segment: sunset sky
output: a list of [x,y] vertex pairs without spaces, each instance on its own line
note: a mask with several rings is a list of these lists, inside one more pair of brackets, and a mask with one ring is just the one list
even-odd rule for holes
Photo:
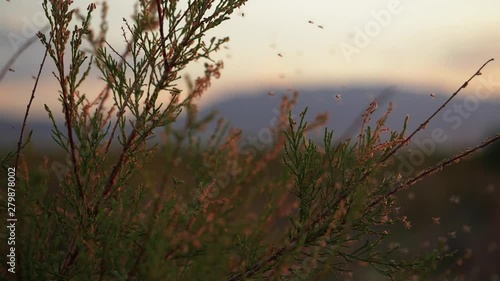
[[[264,88],[274,90],[303,86],[327,86],[338,87],[372,83],[376,84],[421,86],[448,91],[454,90],[488,59],[497,58],[483,72],[500,82],[500,1],[492,0],[473,1],[431,0],[414,1],[408,0],[341,1],[325,0],[249,0],[247,4],[220,27],[214,35],[230,37],[229,49],[223,49],[213,58],[224,60],[225,67],[220,80],[216,80],[208,93],[201,100],[202,106],[227,97],[231,92]],[[30,76],[35,75],[40,64],[43,51],[39,42],[22,56],[0,84],[0,115],[16,118],[22,116],[34,81]],[[0,68],[17,49],[11,38],[24,38],[28,25],[43,27],[41,1],[16,0],[0,2]],[[109,42],[123,51],[123,41],[121,34],[122,17],[129,18],[133,10],[133,0],[109,0],[111,24]],[[33,111],[34,116],[44,116],[43,103],[58,109],[56,81],[47,70],[42,76]],[[91,96],[102,88],[95,75],[84,88]],[[194,76],[203,73],[202,62],[189,67],[186,71]],[[77,4],[84,9],[91,1],[79,0]]]

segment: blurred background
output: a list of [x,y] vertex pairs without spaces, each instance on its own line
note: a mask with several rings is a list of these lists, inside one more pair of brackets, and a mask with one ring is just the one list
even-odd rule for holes
[[[391,129],[401,129],[405,116],[410,115],[409,130],[416,128],[491,57],[500,60],[499,1],[444,1],[376,0],[372,1],[288,0],[250,0],[243,8],[235,12],[232,18],[207,36],[230,36],[230,42],[214,56],[214,60],[224,60],[222,75],[199,101],[202,115],[214,109],[249,136],[257,136],[263,129],[268,128],[283,95],[291,95],[295,89],[300,93],[296,113],[309,106],[309,118],[320,112],[329,112],[328,128],[334,129],[337,141],[355,136],[359,117],[373,99],[377,100],[382,112],[393,101],[394,110],[387,124]],[[412,190],[402,195],[403,209],[414,222],[412,232],[401,232],[410,243],[436,243],[445,238],[464,255],[472,251],[472,256],[451,262],[448,267],[466,272],[469,280],[499,280],[497,268],[500,264],[497,246],[500,229],[499,187],[500,181],[499,148],[498,144],[482,153],[419,184]],[[402,156],[397,168],[407,177],[415,176],[417,171],[459,150],[477,143],[500,130],[500,64],[494,60],[431,123],[427,129],[416,136],[412,147]],[[16,146],[22,119],[44,51],[37,41],[23,53],[0,83],[0,151],[13,150]],[[47,24],[39,0],[0,1],[0,67],[4,66],[26,40]],[[45,103],[61,118],[56,81],[51,73],[53,66],[49,62],[43,72],[28,122],[29,128],[34,130],[31,153],[39,156],[57,147],[51,139],[51,125],[44,109]],[[131,19],[135,0],[109,0],[109,43],[121,52],[124,48],[122,33],[123,18]],[[104,85],[94,70],[81,91],[94,98]],[[184,74],[194,78],[204,73],[203,61],[189,65]],[[84,10],[93,1],[81,0],[74,4]],[[93,23],[96,28],[100,20],[96,16]],[[425,160],[412,161],[420,156]],[[434,218],[440,217],[440,225]]]

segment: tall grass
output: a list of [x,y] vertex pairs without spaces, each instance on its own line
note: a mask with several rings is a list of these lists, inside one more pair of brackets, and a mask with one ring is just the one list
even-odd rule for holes
[[[101,10],[102,23],[96,30],[89,24],[97,5],[91,4],[84,13],[72,8],[72,1],[43,0],[43,8],[50,23],[50,33],[37,35],[46,50],[38,77],[48,58],[57,68],[53,74],[59,85],[59,98],[64,115],[64,127],[59,126],[52,108],[44,106],[53,124],[53,138],[69,158],[69,169],[60,169],[58,187],[50,186],[48,161],[35,172],[21,155],[27,141],[22,133],[16,151],[7,154],[2,161],[2,168],[13,167],[17,174],[15,187],[18,219],[15,271],[16,280],[329,280],[349,280],[358,263],[370,264],[380,275],[395,280],[428,280],[438,268],[439,261],[453,254],[443,245],[424,254],[407,253],[385,245],[391,235],[389,227],[398,223],[412,227],[407,218],[399,214],[396,194],[426,177],[498,140],[499,135],[424,170],[410,179],[402,179],[386,167],[394,161],[394,154],[405,146],[492,60],[485,63],[440,107],[412,133],[406,134],[407,119],[401,122],[401,131],[392,131],[384,126],[392,109],[391,105],[379,120],[371,120],[379,105],[375,101],[366,109],[358,137],[339,143],[332,142],[333,132],[325,128],[323,145],[317,145],[307,138],[308,132],[325,124],[327,115],[318,115],[311,124],[305,121],[307,108],[295,119],[290,113],[299,96],[284,97],[280,106],[280,117],[271,131],[273,141],[269,149],[261,153],[240,150],[241,131],[229,128],[225,120],[219,119],[211,137],[205,144],[195,135],[216,118],[216,114],[199,117],[195,102],[221,74],[223,63],[211,61],[211,57],[229,38],[206,38],[205,34],[229,19],[233,12],[247,2],[243,0],[192,0],[183,9],[178,6],[179,1],[139,1],[132,23],[125,20],[123,36],[127,51],[119,54],[107,41],[107,8],[105,0]],[[183,99],[176,84],[184,67],[197,60],[206,60],[204,75],[192,81],[187,79],[188,91]],[[106,85],[93,101],[79,91],[92,69],[97,69]],[[151,145],[151,138],[156,128],[164,128],[165,145]],[[145,168],[153,155],[161,155],[161,167],[152,172]],[[182,110],[188,117],[182,129],[172,127]],[[168,105],[159,103],[159,96],[170,96]],[[29,105],[23,124],[23,133],[29,114]],[[111,146],[119,147],[117,156],[112,153]],[[34,101],[37,79],[34,87],[30,104]],[[6,200],[2,200],[2,210],[7,210]],[[110,99],[113,105],[109,110],[105,106]],[[93,48],[84,49],[84,41]]]

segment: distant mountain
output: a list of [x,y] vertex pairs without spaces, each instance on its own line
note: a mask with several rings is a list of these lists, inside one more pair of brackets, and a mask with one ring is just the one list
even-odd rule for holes
[[[307,106],[308,110],[306,119],[311,121],[317,113],[328,111],[329,115],[328,128],[333,129],[335,139],[355,136],[359,131],[361,116],[372,100],[376,100],[379,106],[373,120],[382,115],[388,107],[389,100],[393,103],[394,109],[387,122],[387,127],[397,131],[402,128],[403,121],[406,115],[410,116],[408,131],[414,130],[448,98],[448,96],[436,95],[417,89],[410,89],[375,87],[368,87],[358,88],[353,87],[340,89],[331,88],[315,89],[299,89],[298,103],[292,113],[296,116]],[[446,141],[441,144],[443,148],[454,149],[479,142],[500,127],[500,99],[479,100],[470,93],[461,93],[440,113],[433,120],[426,129],[417,135],[416,140],[422,140],[432,138],[432,132],[438,130]],[[218,110],[218,116],[222,117],[231,122],[232,126],[242,129],[244,134],[258,138],[265,138],[266,128],[272,127],[273,118],[277,117],[282,95],[293,96],[292,92],[285,91],[269,96],[266,91],[258,91],[234,94],[230,98],[200,109],[200,115],[204,116],[214,109]],[[55,144],[51,137],[51,124],[47,122],[34,122],[30,120],[28,129],[34,129],[33,138],[34,147],[43,149],[48,148],[53,148]],[[11,149],[15,148],[20,129],[20,124],[0,118],[0,147]],[[212,131],[216,124],[211,124],[202,136],[207,137]],[[322,130],[316,136],[322,137]],[[184,125],[181,117],[179,125]]]
[[[308,106],[307,120],[311,121],[318,112],[329,112],[329,119],[327,126],[330,130],[334,130],[334,139],[351,137],[359,133],[359,128],[361,124],[361,117],[365,110],[372,101],[376,100],[379,107],[373,119],[381,116],[387,110],[389,102],[393,102],[393,109],[386,126],[394,130],[401,130],[406,114],[410,117],[407,131],[410,132],[415,129],[428,117],[447,100],[449,96],[437,95],[410,89],[400,90],[391,87],[385,88],[356,88],[340,90],[332,89],[300,90],[298,101],[293,112],[296,116]],[[448,104],[430,123],[425,130],[416,135],[416,139],[430,138],[434,129],[441,129],[448,140],[442,144],[449,148],[460,147],[477,143],[493,132],[494,128],[500,128],[500,99],[490,99],[481,101],[470,94],[468,99],[464,99],[464,95],[459,95]],[[231,121],[234,126],[243,129],[244,133],[257,136],[262,129],[268,127],[275,114],[273,110],[279,109],[282,94],[276,94],[270,97],[266,92],[262,92],[257,95],[242,96],[228,99],[210,107],[219,110],[220,116]],[[205,108],[201,113],[206,114],[209,109]],[[322,137],[322,129],[319,136]],[[286,95],[292,96],[291,92]]]

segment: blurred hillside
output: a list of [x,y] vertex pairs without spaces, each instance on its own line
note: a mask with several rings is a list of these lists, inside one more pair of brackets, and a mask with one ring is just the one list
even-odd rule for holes
[[[361,121],[360,117],[373,98],[379,103],[379,109],[374,117],[382,115],[391,101],[394,106],[393,112],[387,121],[387,126],[394,130],[400,130],[406,115],[410,116],[408,131],[415,129],[449,97],[450,93],[430,92],[424,89],[400,88],[373,86],[357,87],[353,86],[340,88],[297,89],[299,93],[298,103],[293,112],[296,117],[307,105],[309,109],[306,119],[312,120],[317,113],[328,112],[329,116],[327,127],[335,132],[334,139],[338,140],[356,135]],[[444,149],[454,150],[477,143],[494,132],[496,128],[500,127],[500,120],[498,112],[500,108],[500,99],[489,99],[481,100],[473,96],[473,93],[465,92],[458,95],[429,125],[427,129],[419,133],[415,138],[422,140],[430,137],[433,130],[437,128],[443,130],[447,140],[443,145]],[[237,96],[200,109],[200,116],[204,116],[214,110],[218,110],[218,116],[223,117],[235,127],[242,129],[244,134],[256,136],[262,129],[272,127],[273,118],[277,116],[280,105],[282,95],[293,96],[292,90],[277,91],[270,93],[264,88],[250,91],[239,91],[227,96]],[[51,137],[51,122],[47,119],[28,119],[28,130],[33,129],[33,144],[35,148],[46,149],[53,149],[55,144]],[[21,120],[12,120],[0,114],[0,130],[2,134],[0,145],[2,149],[14,149],[20,132]],[[205,131],[201,138],[206,138],[213,130],[215,123],[214,121]],[[184,124],[182,116],[174,126],[181,126]],[[322,131],[318,129],[316,137],[322,137]],[[162,131],[156,131],[157,135]]]

